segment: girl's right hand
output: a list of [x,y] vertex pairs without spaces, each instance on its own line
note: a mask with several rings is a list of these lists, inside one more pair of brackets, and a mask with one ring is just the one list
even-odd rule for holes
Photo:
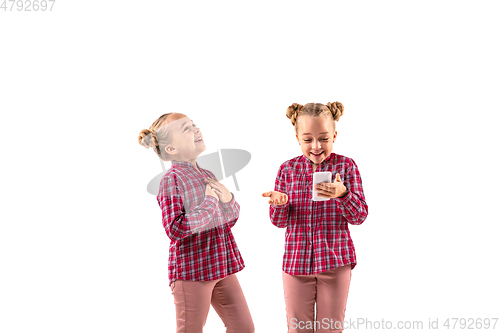
[[219,197],[218,196],[212,187],[208,184],[206,186],[205,196],[209,195],[214,197],[217,201],[219,201]]
[[286,194],[276,191],[270,191],[268,192],[262,193],[263,198],[264,197],[268,197],[271,199],[267,202],[270,204],[273,204],[274,206],[278,206],[286,204],[288,201],[288,197]]

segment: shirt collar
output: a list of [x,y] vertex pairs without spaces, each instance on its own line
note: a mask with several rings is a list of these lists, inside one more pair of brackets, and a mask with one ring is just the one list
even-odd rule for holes
[[[185,167],[195,169],[193,165],[189,162],[185,161],[178,161],[172,160],[171,163],[172,167]],[[199,170],[199,166],[197,162],[195,162],[197,167],[198,167]]]

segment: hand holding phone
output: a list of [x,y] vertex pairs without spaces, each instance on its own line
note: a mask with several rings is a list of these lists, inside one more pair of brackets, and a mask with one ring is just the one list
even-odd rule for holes
[[314,185],[317,184],[325,182],[330,183],[331,183],[331,180],[332,174],[329,170],[325,172],[314,172],[313,175],[313,185],[312,183],[313,189],[312,191],[313,195],[312,200],[315,201],[326,201],[331,199],[329,198],[317,196],[317,191],[314,190]]

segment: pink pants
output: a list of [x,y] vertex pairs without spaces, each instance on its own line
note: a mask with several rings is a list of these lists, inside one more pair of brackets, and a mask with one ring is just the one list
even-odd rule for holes
[[[351,277],[351,264],[314,275],[289,275],[283,271],[283,280],[288,328],[288,333],[337,332],[342,332],[346,306]],[[315,302],[316,304],[316,317],[315,314]]]
[[254,333],[254,325],[244,296],[236,275],[233,274],[221,279],[210,281],[193,281],[175,280],[171,285],[176,311],[177,333],[202,333],[209,312],[210,304],[225,324],[227,333]]

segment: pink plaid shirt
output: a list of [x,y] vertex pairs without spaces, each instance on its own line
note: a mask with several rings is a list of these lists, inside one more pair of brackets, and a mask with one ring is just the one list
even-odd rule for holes
[[244,268],[244,263],[231,231],[239,216],[240,207],[233,197],[229,203],[223,203],[211,196],[205,196],[206,185],[203,180],[208,177],[216,179],[214,174],[208,170],[198,167],[203,174],[197,171],[191,163],[187,162],[172,161],[172,166],[165,174],[161,181],[157,198],[158,203],[162,211],[163,225],[168,236],[171,240],[169,250],[169,284],[178,279],[193,281],[201,281],[216,280],[237,272]]
[[356,265],[356,256],[353,242],[350,236],[348,224],[358,225],[364,222],[368,214],[368,209],[363,192],[361,177],[356,164],[353,159],[332,152],[316,169],[316,172],[325,171],[332,171],[332,182],[336,173],[340,173],[340,178],[348,190],[348,194],[342,198],[334,198],[327,201],[312,201],[312,188],[313,172],[310,160],[303,155],[296,157],[285,162],[280,166],[275,183],[275,190],[289,195],[287,204],[275,207],[270,204],[270,217],[273,224],[280,228],[286,228],[285,241],[285,250],[283,260],[283,271],[291,275],[311,275],[321,273],[334,268],[350,264],[352,270]]

